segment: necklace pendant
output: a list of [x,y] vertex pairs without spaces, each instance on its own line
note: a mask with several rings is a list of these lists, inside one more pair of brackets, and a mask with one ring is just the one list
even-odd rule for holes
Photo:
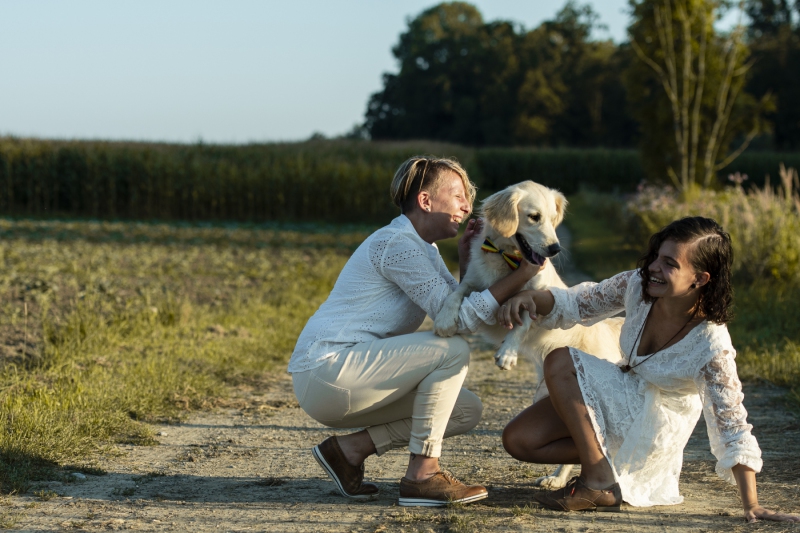
[[622,372],[625,373],[627,373],[633,368],[629,365],[627,364],[621,367],[620,367]]

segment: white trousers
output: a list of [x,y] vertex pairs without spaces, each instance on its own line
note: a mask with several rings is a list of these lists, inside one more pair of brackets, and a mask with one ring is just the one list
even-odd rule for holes
[[418,332],[358,344],[327,360],[322,366],[292,375],[295,393],[300,405],[307,414],[324,425],[337,428],[366,428],[379,455],[395,448],[407,446],[411,453],[432,457],[440,457],[443,438],[465,433],[477,425],[482,413],[482,403],[476,395],[462,387],[468,370],[469,346],[461,336],[446,338],[437,337],[433,332]]

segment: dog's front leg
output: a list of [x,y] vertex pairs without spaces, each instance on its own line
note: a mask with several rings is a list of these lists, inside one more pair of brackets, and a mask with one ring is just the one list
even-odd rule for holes
[[434,330],[437,335],[443,337],[450,337],[454,335],[458,328],[458,318],[459,312],[464,296],[469,289],[467,285],[462,283],[456,290],[447,297],[441,309],[434,320]]
[[525,337],[533,322],[528,313],[522,313],[523,325],[514,327],[506,336],[495,356],[496,365],[504,370],[509,370],[517,364],[518,356],[521,347]]
[[550,475],[537,478],[532,485],[545,488],[549,490],[554,490],[562,488],[567,484],[573,465],[569,464],[563,464],[558,466],[558,467],[554,473]]

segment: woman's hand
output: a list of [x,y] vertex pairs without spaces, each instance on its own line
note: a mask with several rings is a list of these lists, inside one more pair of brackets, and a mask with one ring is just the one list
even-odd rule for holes
[[471,219],[468,221],[463,234],[458,242],[458,247],[460,274],[460,279],[463,279],[469,263],[470,255],[470,248],[474,239],[480,235],[483,229],[483,221],[480,217],[476,219]]
[[767,520],[787,522],[800,522],[800,516],[782,513],[780,513],[766,509],[760,506],[757,506],[745,511],[744,517],[747,522],[752,523],[758,520]]
[[541,265],[534,264],[524,259],[520,263],[520,265],[516,271],[523,271],[527,279],[531,279],[544,269],[547,263],[547,260]]
[[785,521],[788,522],[800,522],[800,516],[779,513],[766,509],[759,505],[757,495],[755,472],[752,468],[741,464],[733,465],[732,472],[737,484],[744,509],[744,517],[746,521],[751,523],[759,520]]
[[458,242],[458,247],[460,256],[464,251],[468,256],[471,243],[481,232],[483,228],[483,221],[480,217],[476,219],[470,219],[467,223],[464,232]]
[[498,309],[496,317],[499,324],[508,329],[513,329],[515,323],[520,326],[524,325],[521,314],[522,310],[527,311],[531,319],[536,320],[536,304],[533,297],[534,291],[527,290],[521,292],[510,298]]

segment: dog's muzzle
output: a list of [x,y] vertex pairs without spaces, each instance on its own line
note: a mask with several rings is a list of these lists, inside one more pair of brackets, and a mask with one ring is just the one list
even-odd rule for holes
[[[534,251],[522,234],[516,233],[515,237],[519,245],[521,252],[527,261],[540,266],[544,265],[546,258]],[[558,254],[561,250],[560,243],[553,243],[547,247],[546,251],[547,257],[552,257]]]

